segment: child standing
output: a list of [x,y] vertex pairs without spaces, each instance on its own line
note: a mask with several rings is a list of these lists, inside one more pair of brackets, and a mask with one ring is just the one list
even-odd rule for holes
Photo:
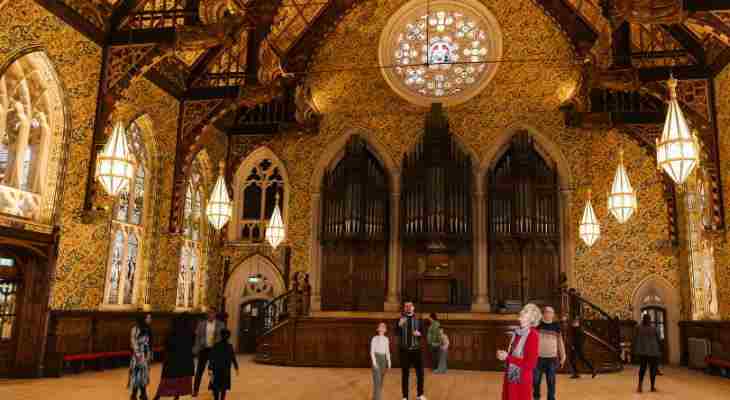
[[444,374],[448,371],[447,363],[448,353],[449,343],[450,345],[449,339],[445,332],[443,328],[440,328],[440,351],[438,368],[433,372],[436,373]]
[[213,390],[214,400],[225,400],[226,393],[231,387],[231,366],[235,367],[237,376],[239,369],[233,347],[228,341],[231,334],[229,330],[223,329],[221,332],[221,340],[211,349],[209,361],[209,370],[212,375],[208,389]]
[[373,380],[373,400],[381,400],[384,380],[387,369],[391,368],[391,360],[389,348],[389,340],[385,334],[387,331],[386,323],[380,322],[376,331],[378,334],[371,339],[371,355]]

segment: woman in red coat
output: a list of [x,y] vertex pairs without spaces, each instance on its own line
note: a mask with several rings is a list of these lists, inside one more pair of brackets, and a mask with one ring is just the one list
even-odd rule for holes
[[497,358],[506,362],[506,368],[503,386],[503,400],[532,400],[533,371],[537,363],[539,348],[539,334],[535,328],[543,317],[540,310],[535,304],[527,304],[521,311],[519,317],[520,327],[514,331],[508,351],[497,351]]

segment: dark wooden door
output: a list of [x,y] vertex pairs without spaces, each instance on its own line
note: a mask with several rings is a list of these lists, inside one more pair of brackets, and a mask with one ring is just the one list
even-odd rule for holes
[[268,300],[254,300],[249,302],[242,304],[240,309],[239,330],[239,352],[244,353],[256,353],[256,339],[263,333],[264,327],[264,310]]
[[0,376],[8,376],[12,370],[15,360],[17,344],[17,311],[19,307],[17,306],[18,296],[18,280],[8,276],[4,278],[0,277]]
[[559,307],[557,292],[560,267],[560,221],[558,209],[558,181],[554,166],[542,157],[528,133],[523,132],[516,135],[505,152],[490,171],[487,178],[488,195],[487,208],[490,295],[492,303],[502,310],[515,311],[528,302]]

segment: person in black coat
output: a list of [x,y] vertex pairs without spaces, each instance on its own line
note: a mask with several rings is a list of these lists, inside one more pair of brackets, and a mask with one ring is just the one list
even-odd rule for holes
[[239,368],[233,347],[228,341],[231,334],[228,329],[221,330],[221,340],[215,344],[210,353],[209,366],[209,370],[212,375],[210,380],[209,389],[213,391],[214,400],[225,400],[226,392],[231,389],[231,366],[235,367],[237,376]]
[[585,334],[581,326],[581,322],[579,318],[576,318],[571,325],[571,332],[572,342],[571,346],[573,351],[571,352],[569,360],[573,371],[571,378],[580,378],[577,367],[578,361],[582,361],[591,371],[593,379],[597,375],[596,371],[591,362],[586,357],[583,349],[585,338]]
[[650,370],[650,374],[651,392],[656,391],[655,383],[658,369],[658,363],[661,356],[661,346],[657,330],[652,324],[650,315],[644,313],[641,324],[636,329],[633,344],[633,354],[638,357],[640,361],[639,378],[637,392],[643,392],[643,382],[647,367],[648,366]]
[[165,343],[164,357],[161,380],[154,400],[158,400],[162,397],[172,397],[176,400],[181,396],[186,396],[192,394],[192,390],[194,371],[193,349],[195,337],[186,317],[181,315],[176,317],[172,320],[171,329],[169,334]]

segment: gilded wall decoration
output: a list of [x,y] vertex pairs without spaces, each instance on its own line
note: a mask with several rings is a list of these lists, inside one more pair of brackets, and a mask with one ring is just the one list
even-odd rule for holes
[[[613,178],[616,155],[608,150],[617,149],[618,135],[566,128],[558,108],[564,87],[574,85],[579,79],[578,70],[573,67],[573,55],[569,44],[557,25],[529,0],[504,1],[484,0],[484,4],[493,12],[503,30],[504,59],[516,61],[502,64],[493,80],[480,95],[463,104],[446,109],[452,130],[463,144],[482,158],[501,133],[521,127],[530,127],[548,137],[559,146],[578,184],[585,183],[590,135],[594,136],[592,164],[594,176],[595,207],[603,228],[603,238],[590,250],[577,243],[573,261],[574,281],[583,294],[612,312],[628,317],[631,294],[643,278],[651,274],[661,275],[678,288],[678,262],[664,248],[668,233],[663,187],[652,158],[639,146],[625,139],[626,167],[639,196],[639,211],[626,226],[609,220],[605,197]],[[425,109],[407,103],[390,90],[377,69],[346,70],[350,66],[376,66],[378,38],[387,18],[407,0],[382,2],[371,0],[362,2],[343,18],[314,55],[310,70],[342,70],[334,73],[311,75],[306,83],[311,87],[314,102],[323,114],[319,132],[315,135],[293,132],[259,142],[254,139],[237,140],[232,146],[232,160],[241,160],[258,145],[267,145],[286,165],[291,183],[289,241],[292,251],[292,272],[309,269],[309,258],[311,198],[309,185],[313,171],[323,149],[338,136],[354,129],[366,130],[387,149],[397,164],[422,134]],[[583,186],[572,194],[570,223],[576,231],[583,204]],[[239,257],[245,252],[235,249]]]
[[[719,148],[721,168],[721,175],[725,210],[730,210],[730,155],[730,95],[730,67],[726,67],[715,79],[717,121],[719,130]],[[724,232],[714,240],[716,277],[718,287],[719,309],[721,317],[726,319],[730,318],[730,246],[728,242],[728,232]]]

